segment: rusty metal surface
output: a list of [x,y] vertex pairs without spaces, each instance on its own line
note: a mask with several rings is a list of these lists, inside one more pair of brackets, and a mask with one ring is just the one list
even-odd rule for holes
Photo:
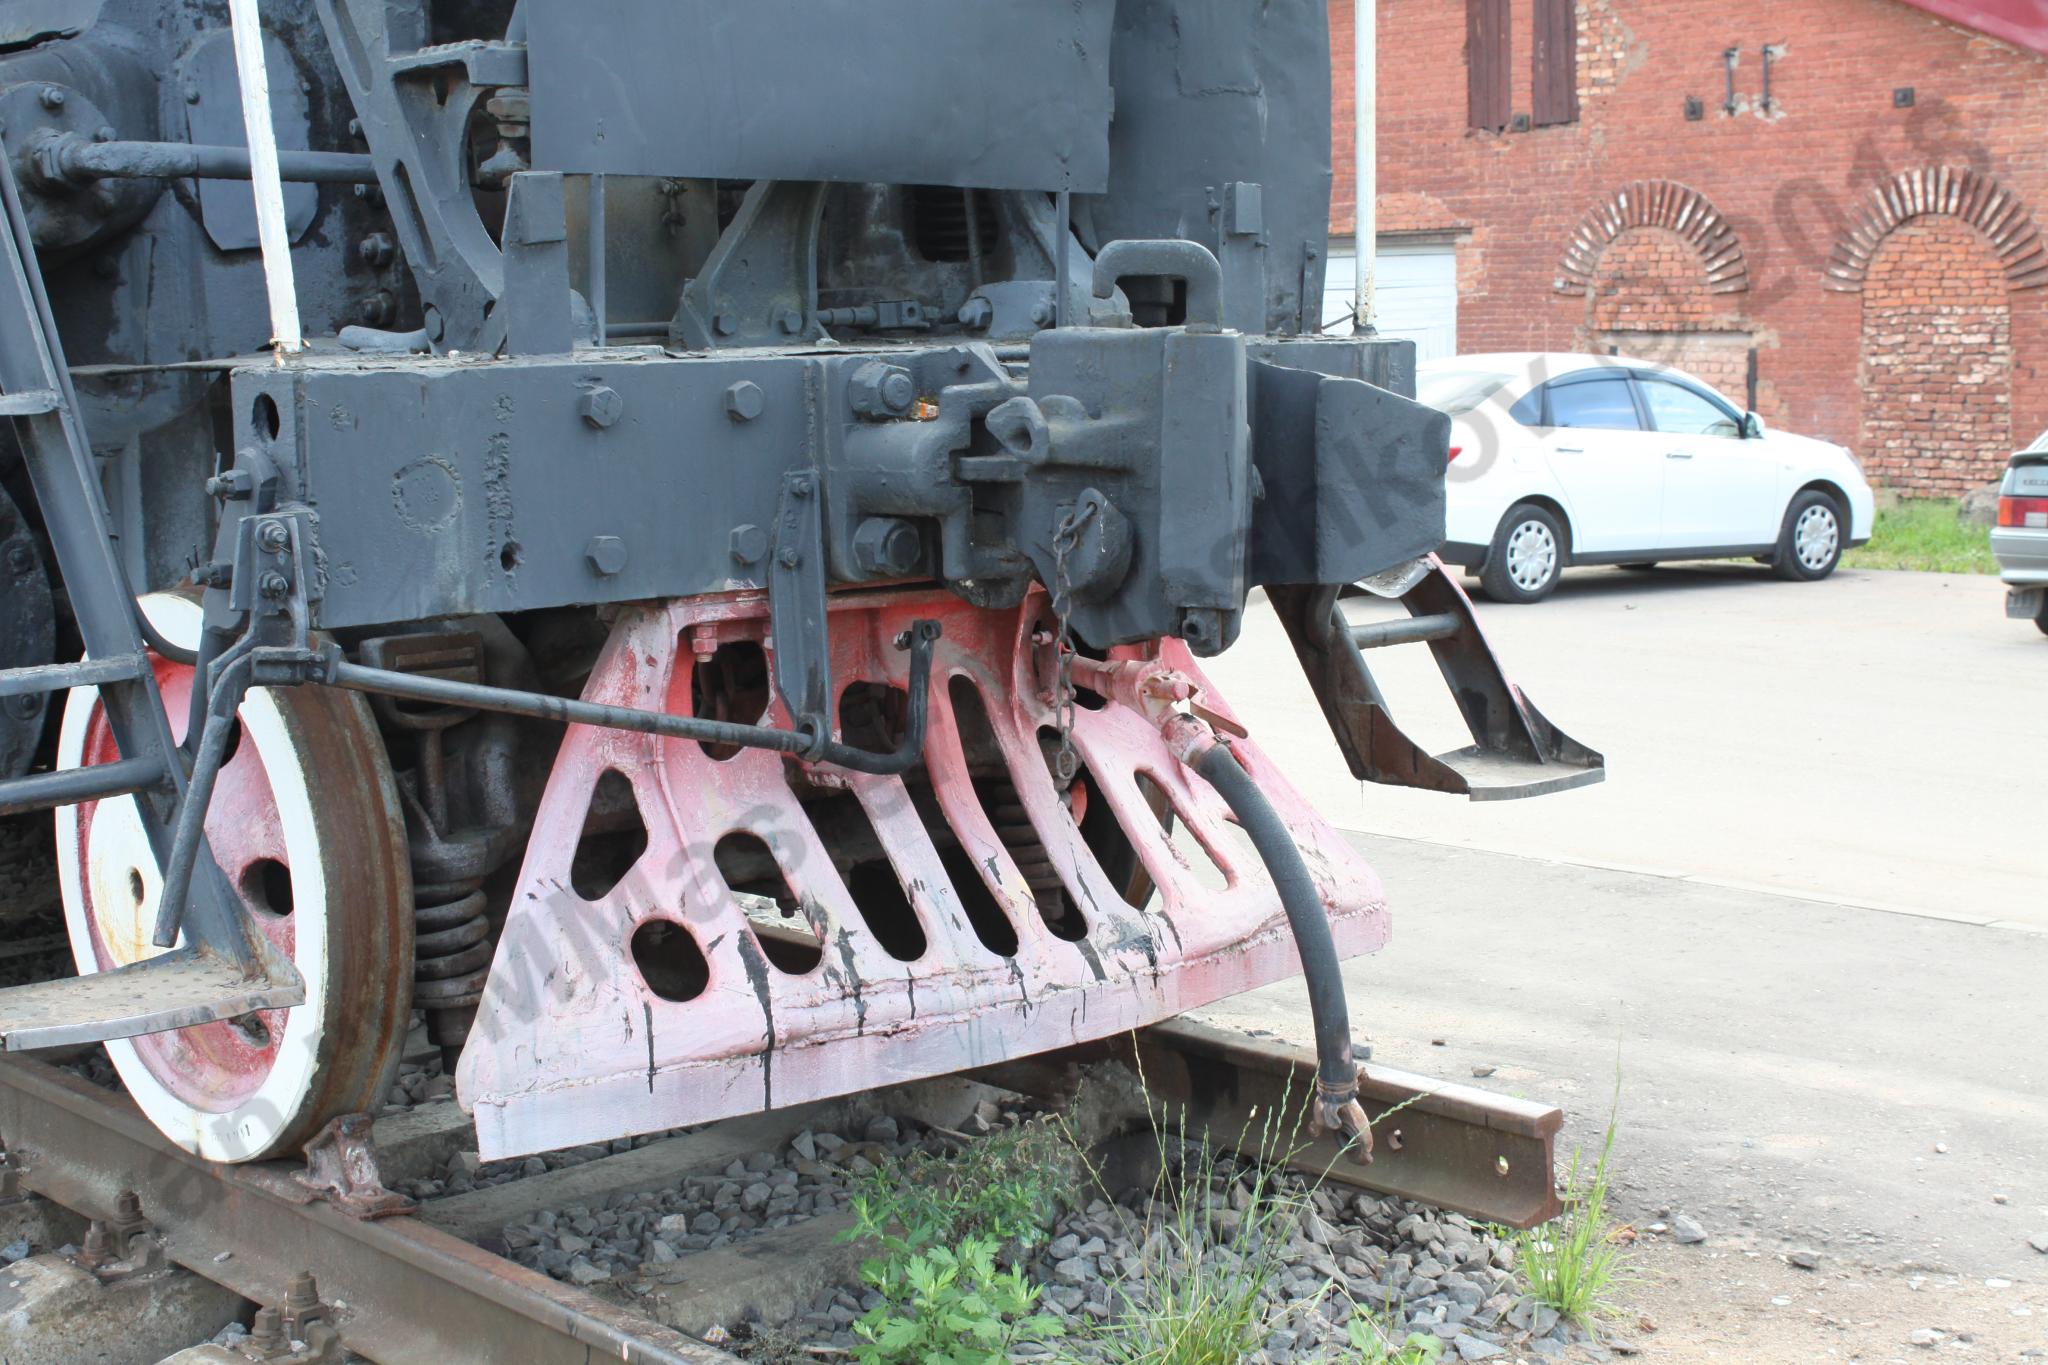
[[[410,864],[395,784],[375,722],[363,698],[326,689],[268,688],[252,691],[239,708],[245,736],[220,773],[205,821],[207,846],[232,887],[233,905],[268,953],[290,964],[305,984],[287,997],[261,1001],[256,1027],[217,1022],[248,1010],[247,992],[204,1013],[162,1021],[108,1047],[110,1059],[155,1123],[187,1148],[211,1159],[270,1159],[293,1154],[335,1116],[376,1108],[395,1074],[409,1014],[414,928]],[[162,960],[149,940],[161,883],[155,861],[134,843],[129,802],[82,802],[57,815],[59,869],[80,990],[127,967],[146,974]],[[116,757],[103,699],[95,689],[79,689],[70,697],[58,752],[62,766],[91,767]],[[182,649],[198,645],[201,613],[195,592],[148,595],[141,604],[153,626]],[[184,740],[195,669],[151,654],[150,659],[173,739]]]
[[[1272,880],[1235,831],[1223,799],[1176,760],[1154,720],[1111,697],[1074,717],[1073,739],[1093,786],[1061,789],[1040,745],[1055,722],[1031,640],[1051,619],[1037,590],[1017,608],[978,610],[943,592],[882,593],[833,603],[831,676],[903,688],[906,657],[888,644],[921,617],[944,620],[933,663],[924,768],[908,778],[805,772],[772,752],[713,755],[696,743],[578,726],[567,733],[538,816],[482,1006],[457,1074],[487,1159],[701,1122],[968,1069],[1127,1031],[1294,973],[1300,961]],[[688,711],[694,663],[732,640],[773,646],[763,594],[670,603],[622,616],[584,694],[588,701]],[[1342,956],[1376,950],[1387,938],[1385,898],[1373,870],[1289,785],[1251,739],[1232,747],[1300,844]],[[870,919],[875,897],[853,895],[792,781],[835,782],[858,799],[925,947],[899,957]],[[601,780],[625,779],[647,833],[646,849],[616,883],[592,899],[576,893],[575,854]],[[722,876],[712,851],[734,833],[760,841],[790,893],[779,925],[750,915]],[[701,964],[691,990],[656,990],[634,957],[635,936],[651,921],[690,937]],[[1158,894],[1138,908],[1081,833],[1083,797],[1111,815]],[[1158,661],[1203,684],[1187,648],[1167,640]],[[815,944],[809,966],[792,970],[774,940],[795,937]],[[1145,784],[1167,799],[1186,841],[1168,837]],[[954,703],[970,683],[983,700],[987,724]],[[1212,690],[1205,703],[1225,727],[1240,728]],[[1063,892],[1072,916],[1056,925],[1045,906]],[[1001,797],[986,808],[997,767]],[[790,724],[778,702],[768,722]]]
[[1329,1136],[1312,1136],[1299,1126],[1315,1081],[1313,1052],[1182,1018],[1145,1028],[1137,1037],[1136,1058],[1148,1089],[1174,1122],[1184,1111],[1187,1131],[1229,1146],[1258,1142],[1273,1114],[1292,1116],[1267,1138],[1268,1150],[1292,1153],[1288,1164],[1331,1181],[1402,1197],[1516,1228],[1532,1227],[1562,1212],[1554,1185],[1554,1141],[1563,1119],[1559,1109],[1385,1067],[1362,1067],[1361,1098],[1374,1121],[1374,1160],[1359,1165]]
[[302,1003],[306,988],[295,976],[277,981],[247,978],[237,966],[194,947],[106,971],[33,983],[0,992],[0,1051],[18,1051],[133,1036],[233,1019],[257,1011],[281,1011]]
[[344,1346],[384,1365],[432,1360],[437,1365],[581,1365],[609,1359],[640,1365],[732,1365],[735,1357],[480,1250],[409,1217],[363,1222],[309,1199],[287,1170],[265,1165],[217,1166],[190,1156],[162,1138],[127,1100],[30,1059],[0,1058],[0,1134],[21,1169],[24,1188],[91,1217],[111,1217],[124,1189],[139,1194],[141,1210],[163,1234],[169,1259],[258,1302],[278,1302],[297,1273],[311,1272],[329,1301]]

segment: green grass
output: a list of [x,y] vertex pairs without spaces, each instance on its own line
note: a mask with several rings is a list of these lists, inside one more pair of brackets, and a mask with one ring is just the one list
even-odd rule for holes
[[1438,1338],[1424,1333],[1401,1333],[1382,1316],[1362,1307],[1357,1309],[1347,1328],[1348,1338],[1355,1355],[1349,1365],[1436,1365],[1444,1357],[1444,1346]]
[[[1190,1142],[1182,1124],[1155,1114],[1161,1169],[1153,1190],[1153,1207],[1162,1212],[1138,1248],[1144,1271],[1115,1285],[1121,1313],[1090,1333],[1098,1359],[1108,1365],[1239,1365],[1298,1305],[1275,1301],[1274,1289],[1285,1266],[1284,1249],[1309,1203],[1278,1170],[1285,1164],[1286,1099],[1278,1109],[1249,1119],[1235,1146],[1249,1158],[1222,1156],[1206,1142]],[[1212,1199],[1227,1207],[1230,1192],[1239,1190],[1238,1224],[1229,1236],[1211,1238]]]
[[1951,499],[1904,500],[1878,511],[1872,537],[1868,545],[1848,551],[1843,560],[1845,568],[1993,574],[1998,570],[1990,551],[1988,528],[1965,523],[1957,517],[1958,501]]
[[1516,1266],[1529,1294],[1564,1316],[1585,1326],[1616,1311],[1610,1296],[1624,1275],[1624,1253],[1605,1214],[1616,1125],[1612,1114],[1598,1159],[1589,1174],[1582,1171],[1581,1154],[1575,1150],[1563,1194],[1564,1212],[1547,1224],[1513,1234],[1516,1251]]

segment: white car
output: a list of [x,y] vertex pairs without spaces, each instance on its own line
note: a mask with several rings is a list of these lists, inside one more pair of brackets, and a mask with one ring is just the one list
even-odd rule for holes
[[1500,353],[1428,361],[1418,367],[1418,399],[1452,417],[1445,560],[1477,572],[1485,595],[1502,602],[1533,602],[1551,593],[1567,564],[1614,564],[1643,568],[1664,560],[1753,557],[1770,563],[1781,577],[1810,580],[1831,574],[1845,548],[1867,542],[1875,516],[1872,491],[1850,451],[1828,442],[1772,430],[1693,376],[1669,367],[1616,357],[1551,353]]

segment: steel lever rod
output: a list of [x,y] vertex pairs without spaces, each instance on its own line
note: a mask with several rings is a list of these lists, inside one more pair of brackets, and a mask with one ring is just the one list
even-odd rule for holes
[[582,724],[712,744],[765,749],[868,774],[897,775],[908,771],[921,761],[928,710],[932,648],[940,633],[939,622],[921,619],[907,632],[910,655],[905,736],[895,750],[884,752],[865,750],[804,731],[726,722],[591,702],[368,667],[330,656],[325,675],[314,679],[341,688],[423,702],[460,706],[570,724]]

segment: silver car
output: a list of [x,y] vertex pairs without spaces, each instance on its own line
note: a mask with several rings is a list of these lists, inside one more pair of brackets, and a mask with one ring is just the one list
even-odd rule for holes
[[2001,486],[1996,524],[1991,532],[1991,548],[1999,564],[2003,581],[2008,585],[2007,616],[2013,619],[2032,619],[2043,632],[2048,634],[2048,431],[2010,458]]

